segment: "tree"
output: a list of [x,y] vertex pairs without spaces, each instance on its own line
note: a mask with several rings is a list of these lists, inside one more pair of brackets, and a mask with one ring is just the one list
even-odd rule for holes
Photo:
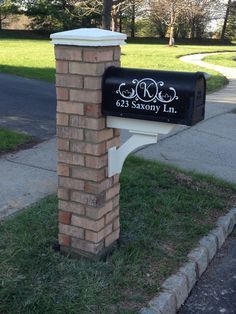
[[16,5],[10,0],[0,0],[0,31],[2,28],[2,24],[3,22],[10,14],[17,13],[17,9],[18,9],[17,5]]
[[188,11],[189,9],[189,4],[188,0],[150,0],[149,2],[150,10],[152,15],[155,15],[155,18],[160,21],[168,27],[169,31],[169,46],[173,46],[174,45],[174,41],[175,27],[177,23],[178,20],[183,13]]
[[102,25],[104,29],[106,29],[114,31],[118,31],[118,23],[119,25],[119,31],[122,31],[122,20],[125,16],[128,19],[130,16],[131,21],[130,25],[131,27],[131,37],[135,37],[135,22],[136,18],[140,13],[140,6],[141,8],[145,0],[103,0],[103,21]]
[[222,41],[225,37],[226,28],[228,20],[230,9],[231,4],[231,0],[228,0],[228,2],[226,6],[226,11],[224,20],[221,36]]
[[226,27],[225,33],[225,37],[232,38],[230,39],[235,39],[236,37],[236,1],[232,1],[230,6],[228,16]]
[[219,3],[219,1],[215,0],[216,1],[208,0],[189,0],[189,9],[186,16],[187,19],[186,24],[190,29],[190,38],[198,38],[202,37],[203,34],[207,25],[211,20],[215,19],[215,14],[217,11]]
[[93,22],[96,27],[97,20],[101,20],[100,16],[95,12],[94,7],[97,1],[91,1],[88,3],[84,1],[70,0],[31,0],[27,5],[27,15],[32,17],[32,22],[31,26],[35,29],[40,30],[51,32],[52,31],[65,30],[73,28],[84,27],[89,27]]
[[111,0],[103,0],[102,3],[103,3],[102,18],[102,28],[105,29],[109,30],[111,25],[111,15],[112,5],[113,1]]

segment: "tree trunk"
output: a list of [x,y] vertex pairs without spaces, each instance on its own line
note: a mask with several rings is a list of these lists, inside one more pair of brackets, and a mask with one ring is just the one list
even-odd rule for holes
[[123,29],[122,26],[122,15],[120,12],[119,21],[119,31],[121,34]]
[[131,28],[131,37],[134,38],[135,36],[135,13],[136,15],[135,8],[135,3],[133,3],[132,6],[132,13]]
[[222,41],[224,39],[227,25],[229,14],[231,2],[231,0],[228,0],[228,2],[225,16],[224,21],[223,27],[222,30],[221,37]]
[[169,46],[174,46],[174,25],[171,25],[170,28],[169,42]]
[[114,33],[115,29],[115,23],[114,16],[112,16],[111,21],[111,29]]
[[2,18],[0,13],[0,30],[2,30]]
[[171,11],[170,15],[171,13],[170,20],[170,29],[169,42],[169,46],[174,46],[174,30],[175,16],[174,7],[174,3],[172,3],[171,6]]
[[111,18],[112,18],[111,26],[112,24],[111,29],[112,31],[116,32],[118,29],[118,22],[117,13],[114,14],[113,13]]
[[194,18],[191,22],[191,23],[190,38],[193,39],[195,38],[195,23]]
[[103,0],[103,4],[102,21],[102,28],[105,29],[110,30],[111,24],[111,16],[112,4],[112,0]]

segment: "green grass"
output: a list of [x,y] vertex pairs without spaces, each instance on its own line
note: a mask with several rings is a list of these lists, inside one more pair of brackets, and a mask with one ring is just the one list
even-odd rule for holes
[[8,130],[6,129],[0,128],[0,152],[7,152],[12,150],[16,150],[19,146],[30,142],[32,137],[26,134],[20,133],[13,131]]
[[228,67],[232,67],[232,68],[236,67],[236,52],[233,53],[221,54],[220,54],[209,56],[204,58],[204,61],[218,65]]
[[[55,78],[55,65],[53,47],[49,40],[37,39],[28,39],[24,39],[23,33],[20,39],[16,39],[17,33],[5,33],[0,34],[0,72],[14,74],[20,76],[39,79],[53,82]],[[182,44],[173,48],[168,47],[163,41],[151,40],[134,40],[126,46],[122,47],[122,66],[130,67],[177,71],[206,71],[206,69],[185,63],[179,60],[178,57],[184,55],[202,52],[231,51],[236,51],[236,47],[231,45],[213,45],[204,43],[204,45],[198,45]],[[209,70],[208,72],[212,75],[207,84],[208,92],[217,89],[226,83],[226,81],[223,76],[216,72]]]
[[186,260],[186,255],[197,243],[200,237],[206,234],[213,228],[215,219],[230,207],[236,195],[236,186],[225,183],[208,177],[180,172],[174,168],[149,161],[144,161],[138,158],[132,157],[126,161],[121,178],[121,199],[120,203],[121,213],[121,246],[104,262],[88,262],[69,259],[52,250],[52,245],[57,239],[57,202],[55,197],[49,197],[32,207],[23,211],[0,225],[0,312],[5,314],[28,313],[42,314],[47,313],[86,313],[137,313],[140,308],[157,293],[163,280],[173,272]]

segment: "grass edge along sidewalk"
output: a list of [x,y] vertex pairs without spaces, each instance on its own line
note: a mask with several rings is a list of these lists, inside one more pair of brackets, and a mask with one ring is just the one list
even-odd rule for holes
[[211,55],[208,56],[203,59],[203,61],[213,64],[222,66],[227,67],[236,68],[236,50],[235,52],[227,53],[220,53],[216,55],[215,54]]
[[20,132],[18,132],[10,130],[0,127],[0,154],[3,153],[7,153],[16,150],[25,146],[25,144],[30,144],[32,140],[32,138],[30,135]]
[[0,224],[0,312],[5,314],[12,313],[136,313],[150,301],[160,290],[162,282],[186,261],[188,252],[198,243],[200,238],[212,230],[218,217],[224,213],[236,203],[236,186],[213,178],[183,171],[156,162],[146,161],[136,157],[130,157],[126,162],[121,178],[121,234],[120,247],[105,261],[96,262],[80,261],[73,260],[62,256],[51,248],[57,237],[57,202],[54,196],[49,197]]

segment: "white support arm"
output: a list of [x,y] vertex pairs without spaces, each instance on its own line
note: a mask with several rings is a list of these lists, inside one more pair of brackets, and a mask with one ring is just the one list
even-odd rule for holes
[[157,136],[148,135],[140,134],[135,134],[129,138],[119,149],[116,149],[116,147],[113,147],[108,150],[108,176],[110,177],[118,173],[121,173],[122,168],[125,160],[128,155],[137,148],[144,145],[153,144],[157,142]]
[[107,127],[123,129],[128,129],[133,135],[121,146],[119,148],[113,147],[108,150],[108,177],[121,173],[122,168],[125,160],[128,155],[133,151],[139,147],[150,144],[156,143],[158,134],[167,134],[172,130],[175,125],[173,124],[157,122],[149,121],[143,121],[139,120],[107,116]]

